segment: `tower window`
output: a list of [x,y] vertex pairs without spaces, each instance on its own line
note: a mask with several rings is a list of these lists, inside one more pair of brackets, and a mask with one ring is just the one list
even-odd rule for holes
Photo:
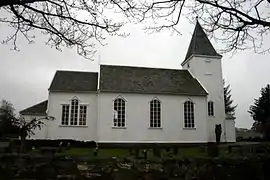
[[209,101],[208,104],[208,116],[214,116],[214,102],[213,101]]

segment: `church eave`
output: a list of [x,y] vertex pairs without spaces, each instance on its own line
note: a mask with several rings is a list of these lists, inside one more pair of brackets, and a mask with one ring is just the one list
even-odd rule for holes
[[144,94],[155,94],[176,95],[191,96],[206,96],[209,94],[206,92],[204,92],[200,94],[194,93],[185,93],[169,92],[150,92],[134,91],[130,91],[114,90],[100,90],[101,94],[102,92],[105,93],[129,93]]
[[188,58],[186,59],[181,63],[182,66],[187,63],[191,58],[192,60],[192,57],[198,57],[213,58],[222,58],[223,56],[219,54],[215,56],[207,55],[193,54]]

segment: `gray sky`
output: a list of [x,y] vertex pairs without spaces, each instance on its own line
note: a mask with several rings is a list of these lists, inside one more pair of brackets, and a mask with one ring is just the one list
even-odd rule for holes
[[[23,39],[19,39],[18,44],[20,48],[20,52],[10,51],[11,46],[5,45],[0,45],[1,62],[0,67],[0,99],[6,99],[13,103],[16,109],[20,110],[46,99],[48,94],[48,88],[56,70],[69,70],[98,71],[98,58],[93,61],[87,60],[77,55],[75,51],[70,49],[65,49],[61,52],[44,45],[45,37],[41,37],[37,34],[37,38],[35,44],[28,45]],[[181,68],[181,63],[185,56],[191,37],[193,31],[194,25],[185,21],[180,24],[180,28],[182,35],[172,34],[167,31],[161,33],[151,34],[147,34],[138,26],[127,26],[124,30],[131,33],[130,37],[124,38],[114,36],[107,39],[108,46],[98,47],[97,58],[99,54],[101,64],[115,64],[154,67],[167,68]],[[226,54],[223,58],[223,75],[226,80],[231,86],[233,100],[238,106],[236,112],[236,126],[251,128],[252,120],[247,112],[249,107],[260,94],[260,89],[270,82],[270,54],[262,55],[255,54],[251,51],[244,51],[236,54],[232,57]],[[11,30],[5,26],[0,24],[1,33],[0,40]],[[264,45],[270,47],[270,39],[265,39]]]

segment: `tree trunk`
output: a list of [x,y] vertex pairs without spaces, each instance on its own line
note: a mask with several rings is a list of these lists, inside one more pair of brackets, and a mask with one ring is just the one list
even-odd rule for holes
[[23,153],[26,151],[25,143],[26,141],[26,136],[21,136],[21,141],[20,152]]

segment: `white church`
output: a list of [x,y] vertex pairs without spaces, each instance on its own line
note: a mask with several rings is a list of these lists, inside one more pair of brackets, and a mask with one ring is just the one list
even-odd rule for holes
[[181,64],[182,69],[169,69],[111,65],[100,65],[100,72],[58,71],[56,72],[48,91],[48,100],[25,109],[20,112],[25,118],[29,119],[35,117],[53,116],[54,120],[50,121],[46,121],[46,125],[41,130],[37,130],[35,135],[30,138],[36,139],[70,139],[82,141],[95,141],[99,143],[205,143],[215,141],[215,126],[219,123],[222,127],[221,142],[235,142],[235,124],[234,119],[226,118],[225,114],[221,55],[217,53],[199,23],[197,21],[195,29],[185,58]]

